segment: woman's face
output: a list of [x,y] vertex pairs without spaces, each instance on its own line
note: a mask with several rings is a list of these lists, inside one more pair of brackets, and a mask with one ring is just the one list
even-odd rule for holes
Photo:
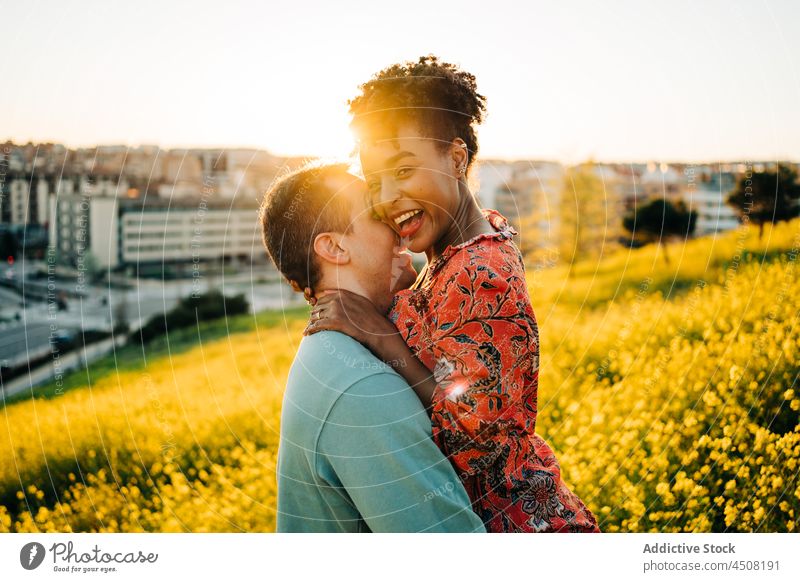
[[371,203],[378,216],[400,236],[402,244],[414,252],[427,252],[440,239],[452,224],[459,201],[458,176],[456,172],[456,159],[452,154],[452,147],[445,150],[437,146],[436,139],[423,136],[411,125],[401,127],[396,137],[362,144],[360,150],[361,165],[369,191]]

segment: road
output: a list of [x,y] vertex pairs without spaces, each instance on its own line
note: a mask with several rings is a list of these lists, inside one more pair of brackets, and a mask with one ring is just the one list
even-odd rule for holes
[[3,393],[3,399],[31,389],[35,386],[55,378],[57,383],[59,377],[70,371],[85,367],[90,363],[110,353],[115,347],[120,345],[122,337],[109,338],[72,352],[63,355],[33,369],[21,376],[11,380],[0,387]]
[[[58,310],[54,304],[29,301],[23,309],[19,295],[0,287],[0,313],[5,322],[0,324],[0,363],[10,367],[20,366],[51,351],[51,331],[77,332],[81,329],[111,331],[115,320],[123,311],[130,329],[137,329],[154,316],[171,310],[180,299],[195,293],[203,293],[213,288],[221,290],[227,296],[243,293],[250,304],[252,313],[268,309],[285,309],[305,304],[302,295],[293,292],[288,285],[276,281],[255,283],[249,274],[240,276],[192,281],[163,282],[150,280],[133,281],[134,288],[126,290],[112,289],[108,287],[91,287],[85,298],[67,298],[65,310]],[[52,378],[55,373],[52,365],[44,365],[32,371],[32,376],[26,375],[13,381],[16,391]],[[62,362],[82,361],[80,356],[62,356]],[[109,349],[92,352],[91,357],[100,357],[98,353],[107,353]]]
[[16,307],[20,306],[22,302],[22,298],[20,294],[10,289],[4,287],[0,287],[0,304],[4,309],[10,307]]
[[24,364],[28,361],[45,355],[51,351],[50,337],[51,333],[50,324],[45,322],[38,322],[28,325],[20,324],[8,326],[0,329],[0,365],[13,368]]

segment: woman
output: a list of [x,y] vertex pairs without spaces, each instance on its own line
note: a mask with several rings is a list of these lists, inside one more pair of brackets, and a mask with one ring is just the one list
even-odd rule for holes
[[511,239],[516,232],[497,211],[480,209],[465,179],[479,147],[473,127],[482,121],[486,99],[476,91],[475,77],[432,56],[389,67],[361,86],[361,94],[349,103],[361,161],[376,217],[393,227],[405,246],[415,252],[425,252],[428,262],[412,287],[396,295],[387,318],[362,297],[342,291],[325,293],[318,297],[306,334],[326,329],[339,330],[359,340],[403,375],[431,412],[434,440],[452,462],[489,532],[599,532],[595,517],[561,479],[561,469],[551,447],[535,433],[539,354],[538,328],[527,291],[521,254]]

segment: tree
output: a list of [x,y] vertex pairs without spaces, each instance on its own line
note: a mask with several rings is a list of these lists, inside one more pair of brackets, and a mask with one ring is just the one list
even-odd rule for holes
[[175,307],[168,312],[152,316],[144,326],[133,336],[142,344],[146,343],[157,337],[163,336],[173,330],[197,326],[199,322],[204,322],[225,317],[225,318],[249,312],[249,304],[243,293],[233,296],[224,296],[220,290],[213,290],[201,295],[194,295],[181,299]]
[[590,162],[568,169],[565,177],[564,188],[560,200],[560,231],[559,236],[560,244],[559,254],[569,265],[568,276],[573,276],[573,268],[575,263],[585,258],[599,254],[605,243],[605,238],[608,231],[606,221],[608,214],[606,206],[608,202],[603,182],[595,172],[595,165]]
[[112,311],[112,329],[114,334],[124,336],[130,331],[130,327],[128,313],[128,299],[127,290],[122,290],[122,299]]
[[87,281],[90,283],[96,283],[102,277],[104,270],[100,265],[99,261],[95,255],[90,251],[86,250],[83,256],[83,261],[82,268]]
[[527,260],[535,255],[540,248],[542,241],[538,238],[542,235],[539,231],[539,215],[531,211],[530,213],[520,216],[515,221],[519,234],[517,243],[524,258]]
[[[680,236],[687,237],[694,231],[697,217],[695,212],[687,208],[684,202],[680,200],[674,204],[662,198],[653,200],[623,217],[623,228],[633,235],[632,241],[637,241],[647,243],[656,242],[659,246],[671,238]],[[666,246],[663,246],[665,262],[669,264],[669,259]]]
[[734,189],[727,198],[727,204],[733,208],[741,218],[747,217],[750,221],[759,225],[759,241],[763,234],[764,223],[774,223],[791,219],[800,215],[800,188],[797,171],[787,165],[779,164],[777,171],[765,172],[755,172],[742,176]]

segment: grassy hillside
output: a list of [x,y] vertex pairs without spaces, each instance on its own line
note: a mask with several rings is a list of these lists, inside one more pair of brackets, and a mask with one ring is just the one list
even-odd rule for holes
[[532,293],[543,334],[538,430],[555,445],[567,478],[601,519],[606,531],[796,531],[800,502],[800,403],[798,379],[800,269],[797,264],[800,241],[800,220],[766,230],[762,241],[757,240],[756,230],[729,233],[720,240],[700,239],[670,247],[671,265],[667,267],[654,247],[615,255],[597,264],[579,264],[575,279],[566,278],[566,270],[551,272],[532,282]]
[[[576,265],[571,278],[563,267],[529,273],[531,296],[542,331],[538,431],[554,445],[568,482],[597,515],[604,531],[798,531],[800,439],[798,381],[798,321],[800,220],[766,229],[760,242],[754,229],[671,245],[669,266],[655,247],[616,253]],[[11,403],[2,410],[5,420],[0,431],[0,531],[268,531],[274,528],[275,479],[274,470],[282,388],[302,329],[305,309],[285,314],[268,314],[211,325],[148,347],[147,352],[126,351],[69,380],[72,390],[56,397],[52,388],[42,391],[52,398]]]

